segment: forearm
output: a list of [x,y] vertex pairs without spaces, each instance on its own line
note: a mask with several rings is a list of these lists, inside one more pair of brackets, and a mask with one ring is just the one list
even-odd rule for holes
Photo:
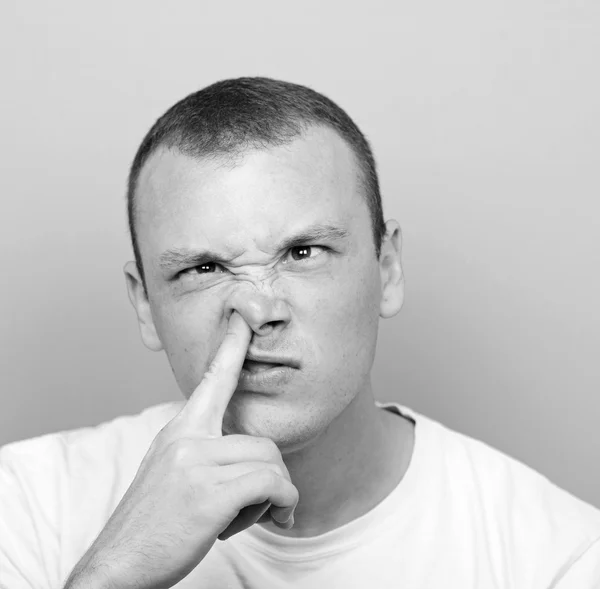
[[120,586],[118,582],[111,573],[111,567],[105,564],[92,564],[85,554],[72,571],[63,588],[64,589],[121,589],[122,585]]

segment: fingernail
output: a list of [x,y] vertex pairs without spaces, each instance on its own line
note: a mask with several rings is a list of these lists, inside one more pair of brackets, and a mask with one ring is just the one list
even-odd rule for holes
[[280,520],[273,516],[272,515],[273,518],[277,523],[282,525],[287,524],[291,521],[293,526],[293,514],[292,514],[285,520]]

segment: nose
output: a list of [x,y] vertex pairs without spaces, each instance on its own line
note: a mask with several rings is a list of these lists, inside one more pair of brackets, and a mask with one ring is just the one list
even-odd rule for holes
[[238,289],[227,300],[224,311],[227,320],[235,310],[239,312],[256,335],[266,336],[275,331],[284,329],[291,319],[290,309],[286,302],[275,296],[272,291],[268,292],[252,287]]

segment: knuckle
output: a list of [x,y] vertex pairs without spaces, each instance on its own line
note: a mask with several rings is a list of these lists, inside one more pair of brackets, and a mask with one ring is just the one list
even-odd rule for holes
[[175,465],[182,465],[189,464],[195,453],[194,445],[191,440],[184,438],[180,438],[170,442],[167,447],[166,451],[169,461],[170,462]]
[[232,374],[216,360],[212,362],[203,376],[203,380],[208,381],[212,381],[213,384],[219,384],[220,386],[229,387],[234,383],[237,384],[237,375]]
[[215,358],[210,364],[205,372],[203,376],[204,379],[209,379],[217,374],[219,370],[219,365]]
[[259,471],[260,480],[263,485],[268,486],[276,485],[280,477],[271,469],[266,468]]
[[271,460],[278,461],[281,456],[279,448],[273,440],[269,438],[261,438],[261,442],[265,455]]
[[227,339],[236,340],[239,338],[238,334],[229,324],[225,336]]
[[269,469],[278,476],[280,477],[284,477],[283,469],[282,469],[280,465],[272,463],[269,463],[268,466]]

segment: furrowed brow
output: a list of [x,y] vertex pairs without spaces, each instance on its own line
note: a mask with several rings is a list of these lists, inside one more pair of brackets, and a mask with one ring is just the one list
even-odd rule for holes
[[184,248],[173,248],[162,253],[159,258],[159,266],[163,271],[175,270],[180,268],[201,265],[208,262],[214,262],[224,264],[229,261],[217,253],[207,250],[195,250]]
[[342,227],[326,224],[319,224],[307,228],[299,233],[284,240],[279,246],[280,250],[288,249],[292,247],[303,245],[320,241],[328,241],[332,240],[337,241],[341,240],[349,236],[349,231]]
[[[165,271],[175,270],[179,268],[196,266],[209,262],[224,264],[230,263],[231,259],[225,258],[218,253],[210,250],[194,250],[186,248],[173,248],[162,253],[159,258],[159,267]],[[319,224],[307,228],[298,233],[283,240],[278,246],[279,251],[321,241],[339,241],[349,236],[349,231],[342,227],[326,224]]]

